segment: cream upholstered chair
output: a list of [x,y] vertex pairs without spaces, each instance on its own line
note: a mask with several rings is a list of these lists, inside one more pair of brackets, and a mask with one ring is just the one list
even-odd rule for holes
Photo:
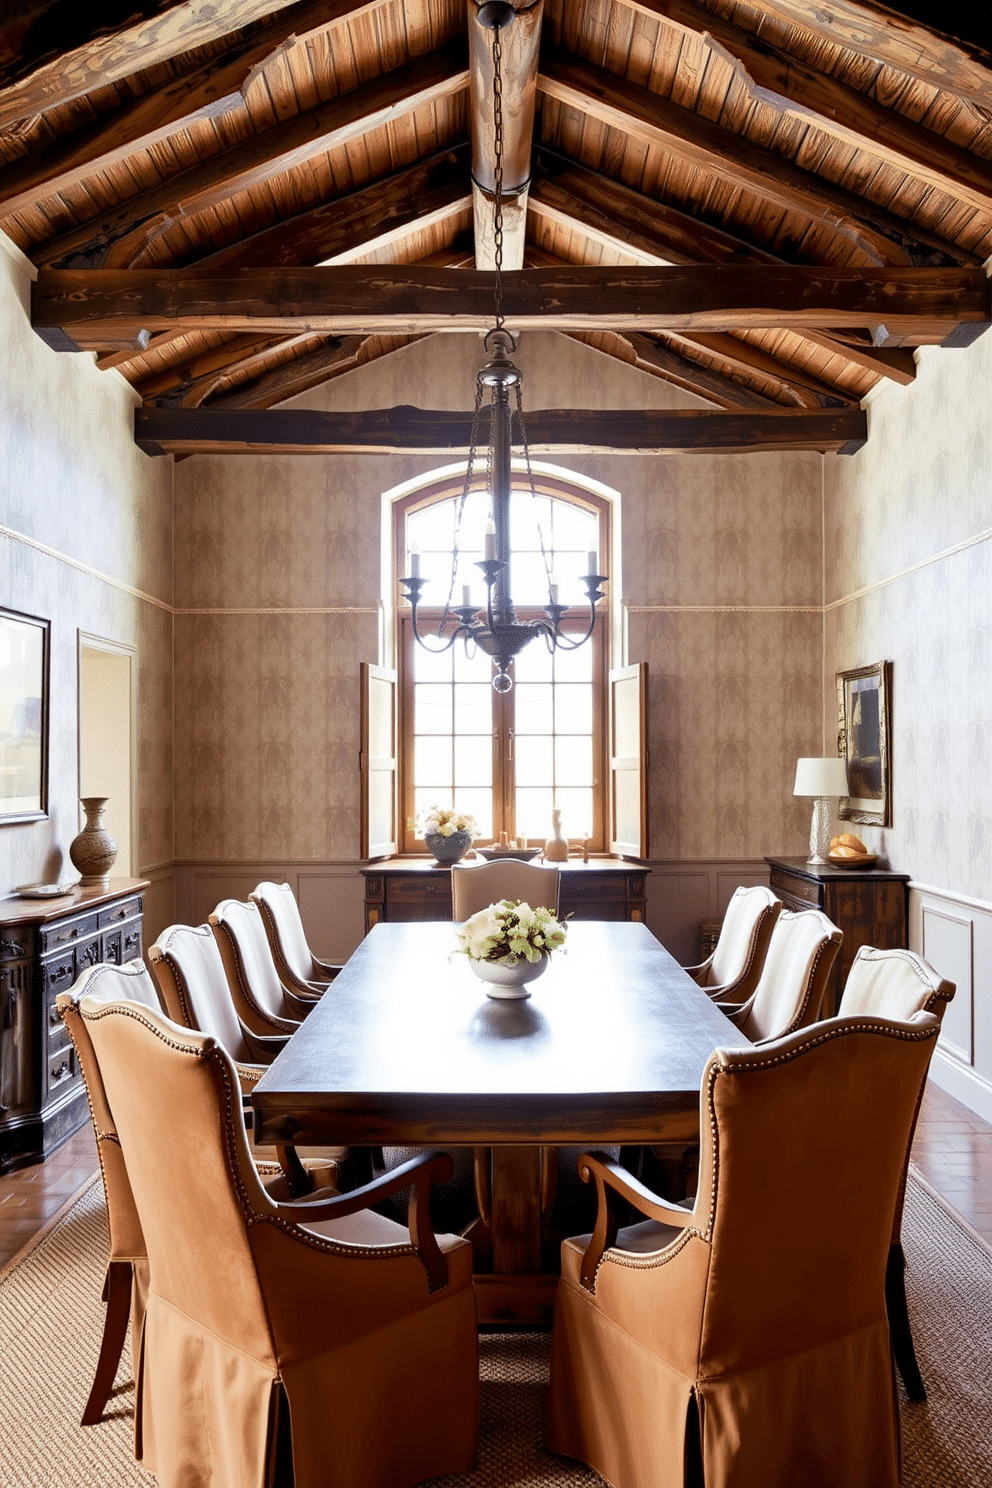
[[[294,1488],[405,1488],[429,1478],[472,1468],[476,1451],[478,1362],[471,1247],[457,1236],[433,1236],[427,1208],[432,1178],[451,1167],[446,1156],[420,1158],[365,1189],[328,1199],[275,1204],[257,1179],[238,1109],[239,1078],[233,1063],[213,1038],[186,1030],[147,1008],[82,999],[80,1007],[99,1065],[148,1251],[148,1294],[138,1362],[135,1454],[164,1488],[209,1481],[213,1488],[264,1488],[292,1481]],[[395,1224],[368,1208],[381,1197],[412,1185],[409,1229]]]
[[[72,1041],[86,1087],[107,1207],[110,1254],[104,1289],[106,1312],[102,1343],[92,1387],[81,1420],[82,1426],[98,1423],[112,1391],[130,1316],[135,1358],[138,1352],[147,1288],[148,1267],[144,1239],[98,1063],[86,1025],[78,1010],[79,1000],[86,995],[91,1003],[126,1002],[159,1010],[159,1000],[153,979],[139,959],[120,966],[104,963],[85,969],[71,989],[57,995],[56,1005]],[[287,1180],[277,1163],[258,1163],[259,1175],[272,1199],[290,1198]],[[336,1163],[326,1162],[309,1166],[310,1179],[323,1188],[324,1197],[336,1190]]]
[[[906,949],[881,950],[861,946],[851,966],[838,1010],[839,1017],[858,1017],[866,1014],[896,1020],[906,1020],[921,1009],[933,1013],[939,1023],[956,990],[955,984],[943,978],[921,957]],[[910,1399],[926,1400],[926,1391],[915,1353],[905,1291],[905,1258],[901,1241],[901,1227],[908,1168],[918,1113],[918,1107],[907,1147],[886,1272],[886,1300],[896,1363]]]
[[775,921],[760,977],[751,996],[739,1004],[719,1004],[727,1016],[751,1041],[780,1037],[807,1025],[818,1017],[823,996],[843,940],[842,932],[819,910],[792,911],[782,910]]
[[[251,1119],[250,1094],[268,1065],[287,1043],[289,1034],[256,1035],[240,1022],[217,942],[209,925],[196,927],[173,925],[164,930],[147,953],[160,989],[161,1001],[168,1016],[178,1024],[213,1036],[231,1058],[238,1073],[246,1121]],[[275,1149],[294,1198],[311,1190],[314,1182],[292,1146],[279,1144]],[[347,1148],[328,1148],[322,1159],[343,1163],[348,1156]]]
[[248,897],[259,907],[280,981],[288,992],[300,1000],[302,1013],[319,997],[341,969],[340,965],[324,961],[314,956],[308,944],[296,898],[289,884],[266,881],[258,884]]
[[238,1018],[244,1027],[256,1034],[293,1034],[312,1004],[303,1004],[283,987],[275,965],[259,907],[256,902],[227,899],[220,902],[209,916],[208,921],[218,946]]
[[463,921],[478,911],[507,898],[523,901],[534,907],[543,907],[557,914],[560,876],[558,868],[506,858],[470,865],[453,865],[451,872],[453,920]]
[[212,1035],[233,1059],[244,1092],[249,1094],[264,1070],[288,1041],[289,1033],[257,1035],[246,1029],[239,1018],[219,948],[209,925],[198,926],[172,925],[162,932],[147,954],[159,986],[163,1006],[169,1018],[185,1027]]
[[[780,908],[775,915],[760,977],[751,995],[742,1004],[719,1002],[720,1010],[753,1042],[783,1036],[814,1022],[842,943],[842,932],[819,910],[792,912]],[[687,1115],[684,1137],[642,1149],[624,1149],[623,1158],[638,1175],[668,1189],[668,1197],[678,1198],[690,1188],[698,1156],[698,1135],[694,1113]]]
[[[593,1157],[585,1163],[599,1190],[600,1208],[594,1235],[564,1242],[554,1329],[547,1443],[553,1451],[585,1461],[617,1488],[678,1488],[705,1481],[707,1488],[796,1488],[898,1488],[899,1427],[883,1278],[908,1136],[938,1031],[934,1016],[919,1012],[905,1024],[866,1018],[830,1020],[745,1051],[714,1051],[703,1074],[700,1096],[701,1158],[699,1187],[691,1210],[659,1200],[619,1166]],[[613,1205],[619,1195],[646,1216],[646,1221],[618,1231]]]
[[690,976],[716,1000],[739,1003],[745,1001],[755,989],[762,971],[769,941],[782,904],[768,887],[756,885],[751,887],[738,887],[729,900],[717,945],[707,960],[696,966],[686,968]]

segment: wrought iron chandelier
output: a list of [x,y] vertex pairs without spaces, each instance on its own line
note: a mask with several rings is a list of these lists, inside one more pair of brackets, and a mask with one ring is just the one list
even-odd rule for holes
[[[518,621],[511,593],[509,508],[511,485],[513,411],[509,395],[512,388],[527,479],[536,512],[537,500],[523,414],[520,371],[509,358],[516,347],[502,314],[503,210],[503,136],[500,32],[515,18],[513,5],[498,0],[480,6],[477,19],[492,32],[494,153],[493,227],[495,272],[495,324],[485,337],[484,347],[489,357],[477,374],[474,416],[465,479],[457,510],[449,594],[435,631],[424,636],[418,625],[418,607],[426,580],[419,575],[419,555],[410,553],[410,574],[400,580],[411,607],[414,637],[421,646],[436,653],[447,651],[461,638],[469,655],[476,646],[497,663],[492,685],[497,693],[507,693],[514,687],[510,667],[515,656],[534,638],[542,635],[549,649],[577,649],[591,637],[606,575],[596,572],[596,553],[589,553],[589,572],[582,578],[588,601],[588,617],[583,634],[565,632],[561,622],[574,607],[559,604],[539,523],[538,529],[548,588],[548,603],[543,608],[544,620]],[[482,572],[488,590],[484,614],[468,602],[453,606],[462,519],[475,468],[486,389],[490,392],[487,477],[490,511],[485,534],[484,559],[476,565]]]

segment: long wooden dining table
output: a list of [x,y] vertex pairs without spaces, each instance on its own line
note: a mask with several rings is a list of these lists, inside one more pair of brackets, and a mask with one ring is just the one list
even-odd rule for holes
[[253,1091],[254,1139],[259,1144],[407,1146],[492,1148],[488,1268],[476,1275],[480,1321],[543,1322],[550,1317],[557,1277],[541,1265],[541,1148],[656,1143],[683,1134],[697,1112],[701,1073],[714,1047],[743,1048],[748,1042],[641,922],[572,922],[566,948],[554,955],[526,1001],[493,1001],[459,952],[451,922],[376,924]]

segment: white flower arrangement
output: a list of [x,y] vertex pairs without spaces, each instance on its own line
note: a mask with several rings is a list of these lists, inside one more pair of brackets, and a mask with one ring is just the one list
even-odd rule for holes
[[458,832],[467,832],[473,840],[480,835],[480,829],[474,818],[470,814],[458,812],[450,808],[443,808],[432,806],[418,818],[417,828],[418,833],[423,839],[432,834],[448,838]]
[[522,960],[535,963],[564,945],[567,927],[557,920],[550,910],[542,907],[533,908],[525,902],[506,899],[489,906],[470,917],[456,933],[457,951],[466,954],[471,960],[486,961],[512,967]]

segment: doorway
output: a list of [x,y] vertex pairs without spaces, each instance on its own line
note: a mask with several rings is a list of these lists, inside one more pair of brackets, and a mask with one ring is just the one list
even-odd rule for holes
[[135,648],[80,632],[78,653],[79,743],[79,797],[104,796],[108,798],[103,822],[117,843],[118,853],[113,872],[115,877],[133,877],[137,858],[136,825],[136,776],[135,763],[137,654]]

